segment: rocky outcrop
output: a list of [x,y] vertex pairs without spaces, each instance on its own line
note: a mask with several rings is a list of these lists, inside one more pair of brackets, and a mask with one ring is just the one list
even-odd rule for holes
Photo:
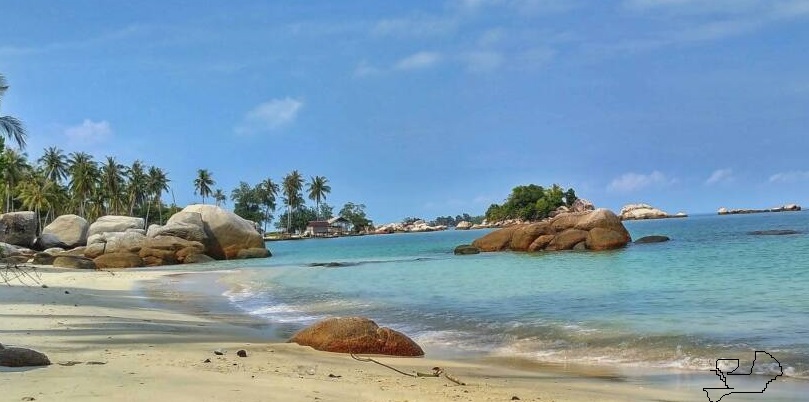
[[147,237],[170,236],[181,238],[187,240],[200,242],[204,243],[208,237],[205,231],[204,223],[201,214],[196,212],[188,212],[182,211],[175,214],[167,221],[166,225],[154,227],[155,225],[150,226]]
[[645,236],[638,239],[633,242],[636,244],[642,244],[659,243],[668,241],[671,239],[667,236],[659,235],[651,235],[649,236]]
[[68,215],[62,215],[58,217],[44,228],[37,242],[38,247],[43,250],[51,247],[72,248],[86,245],[88,236],[89,226],[87,220],[77,215],[70,214]]
[[7,367],[30,367],[47,366],[51,364],[49,358],[43,353],[30,349],[14,347],[5,347],[0,343],[0,366]]
[[719,209],[717,213],[720,215],[747,214],[757,213],[778,212],[794,212],[803,210],[801,206],[796,204],[787,204],[785,205],[768,209],[728,209],[723,207]]
[[68,255],[60,255],[55,258],[53,262],[54,267],[64,268],[81,269],[96,270],[97,268],[93,260],[85,257]]
[[455,227],[456,230],[466,230],[471,229],[473,225],[471,222],[465,221],[460,221],[462,222],[457,223]]
[[464,245],[460,245],[456,247],[453,251],[455,255],[466,255],[479,254],[480,250],[476,247],[471,245],[466,244]]
[[404,233],[427,232],[440,231],[446,230],[448,226],[441,225],[431,226],[422,220],[418,220],[410,224],[396,223],[391,223],[379,226],[375,229],[374,233],[377,234]]
[[180,212],[192,212],[200,214],[207,238],[204,242],[206,249],[206,254],[217,259],[229,259],[236,258],[240,250],[255,248],[266,248],[262,237],[252,222],[242,218],[235,214],[214,205],[195,204],[187,207]]
[[30,211],[24,211],[22,212],[11,212],[0,215],[0,242],[29,248],[33,246],[37,234],[38,226],[38,222],[35,213]]
[[373,321],[367,318],[359,317],[345,317],[343,318],[329,318],[304,329],[294,335],[289,342],[311,347],[317,350],[342,353],[369,354],[376,354],[398,356],[424,356],[422,348],[406,335],[386,327],[380,327]]
[[675,215],[671,215],[666,212],[647,204],[628,204],[623,207],[620,212],[620,216],[622,220],[638,220],[653,219],[676,218],[687,217],[686,213],[679,213]]
[[143,246],[146,240],[146,236],[136,231],[129,231],[125,232],[104,232],[92,235],[87,240],[88,244],[83,255],[93,259],[103,254],[112,253],[120,253],[124,252],[137,254]]
[[160,236],[153,238],[147,238],[138,254],[144,261],[145,265],[150,266],[168,265],[184,263],[189,255],[200,254],[204,254],[205,250],[205,246],[201,243],[197,241],[192,241],[173,236]]
[[99,218],[89,226],[88,237],[98,234],[108,232],[124,232],[128,229],[144,229],[144,218],[112,215],[107,215]]
[[574,201],[570,208],[569,207],[570,212],[584,212],[596,210],[594,204],[588,200],[579,198]]
[[538,251],[545,250],[550,251],[580,249],[595,250],[609,250],[623,247],[631,241],[630,235],[622,223],[620,218],[607,209],[598,209],[588,212],[577,212],[563,213],[552,218],[541,222],[511,226],[494,231],[474,241],[472,245],[485,252],[506,250],[519,251]]
[[98,269],[115,268],[127,268],[142,267],[145,265],[143,259],[136,254],[127,252],[117,252],[113,253],[107,253],[96,257],[93,261]]

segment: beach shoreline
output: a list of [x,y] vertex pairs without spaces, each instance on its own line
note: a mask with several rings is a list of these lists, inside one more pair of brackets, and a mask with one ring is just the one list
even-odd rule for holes
[[[37,401],[108,400],[238,400],[243,401],[292,400],[510,400],[515,396],[523,400],[655,400],[686,401],[704,398],[696,384],[711,386],[709,375],[685,374],[692,386],[682,387],[682,375],[661,371],[651,376],[631,375],[604,367],[545,365],[505,359],[486,359],[378,358],[408,372],[428,372],[436,365],[467,384],[463,387],[443,378],[410,378],[374,364],[358,362],[345,355],[321,352],[281,341],[266,327],[244,315],[231,317],[209,309],[205,295],[194,295],[193,287],[217,281],[218,273],[189,271],[172,269],[115,271],[111,272],[38,268],[40,286],[1,285],[0,302],[4,306],[0,323],[0,344],[32,348],[47,354],[54,364],[45,368],[18,369],[0,368],[0,389],[4,390],[1,400],[18,401],[31,396]],[[175,281],[175,291],[154,288],[156,281]],[[187,277],[204,281],[185,289]],[[236,350],[246,350],[247,357],[236,357]],[[782,400],[790,400],[790,392],[782,393]],[[225,353],[220,356],[213,354],[216,349]]]

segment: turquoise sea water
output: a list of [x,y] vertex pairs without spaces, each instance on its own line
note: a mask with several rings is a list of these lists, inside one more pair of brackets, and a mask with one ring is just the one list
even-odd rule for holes
[[[468,256],[453,256],[453,248],[483,235],[486,231],[452,231],[417,234],[403,234],[267,243],[275,256],[260,265],[242,263],[244,274],[226,295],[240,309],[276,325],[283,337],[323,317],[361,315],[410,335],[432,356],[471,355],[520,357],[543,362],[601,363],[705,370],[714,368],[716,358],[751,358],[755,350],[767,350],[781,362],[787,376],[809,378],[809,212],[724,216],[695,216],[684,219],[625,222],[633,238],[659,233],[673,238],[669,243],[630,246],[613,252],[490,253]],[[748,231],[792,228],[802,233],[783,236],[754,236]],[[340,267],[311,267],[312,263],[342,262]],[[764,372],[777,367],[759,367]]]

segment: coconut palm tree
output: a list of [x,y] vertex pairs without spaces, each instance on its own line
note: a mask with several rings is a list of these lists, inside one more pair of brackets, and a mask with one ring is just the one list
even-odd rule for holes
[[25,154],[15,151],[14,149],[6,148],[0,157],[0,165],[3,166],[2,173],[2,179],[5,186],[4,189],[6,202],[5,207],[5,212],[9,212],[14,210],[13,202],[16,185],[23,180],[27,173],[31,171],[31,167],[27,162]]
[[78,206],[80,216],[87,218],[86,209],[86,205],[95,191],[97,182],[99,181],[99,173],[97,165],[90,154],[82,152],[74,153],[69,154],[68,161],[68,171],[70,176],[69,187],[73,204]]
[[59,196],[58,185],[54,182],[50,180],[43,174],[37,173],[29,176],[28,179],[18,185],[18,197],[24,207],[34,211],[36,215],[38,224],[40,229],[45,226],[41,216],[41,211],[46,208],[51,209],[58,200]]
[[[161,196],[164,191],[168,191],[169,187],[168,185],[169,181],[165,172],[160,168],[153,166],[149,168],[147,182],[147,193],[152,196],[152,203],[157,204],[159,215],[159,224],[162,224],[162,205]],[[150,207],[147,207],[147,217],[146,221],[148,222],[149,211]]]
[[68,168],[67,159],[62,150],[56,147],[49,147],[45,149],[43,154],[37,161],[44,170],[47,178],[55,183],[59,184],[67,177],[68,173],[67,166]]
[[326,195],[330,193],[331,188],[328,184],[328,179],[323,176],[310,177],[310,181],[307,185],[308,198],[316,202],[317,208],[316,210],[319,218],[321,200],[326,200]]
[[198,177],[194,180],[195,190],[195,195],[197,194],[201,195],[202,199],[202,203],[205,204],[205,198],[213,193],[211,187],[215,185],[215,182],[212,178],[211,172],[206,169],[199,169],[197,173],[198,173]]
[[227,197],[221,188],[217,188],[213,194],[213,197],[215,201],[215,205],[218,207],[222,206],[227,199]]
[[[27,134],[25,128],[19,120],[11,116],[0,116],[0,134],[5,136],[17,143],[19,149],[25,149]],[[6,80],[4,76],[0,73],[0,102],[8,87]]]
[[284,196],[284,200],[288,209],[287,218],[287,231],[291,232],[291,222],[292,210],[299,207],[302,203],[301,191],[304,180],[301,175],[297,170],[294,170],[285,176],[282,183],[282,188]]
[[118,163],[114,157],[107,156],[106,161],[101,168],[101,189],[103,194],[106,198],[107,208],[107,213],[116,215],[120,214],[124,203],[124,189],[128,172],[128,168],[122,164]]
[[143,163],[139,160],[135,160],[129,169],[129,181],[126,192],[129,204],[129,215],[134,216],[135,207],[141,208],[141,213],[143,204],[147,197],[147,177]]
[[260,202],[265,207],[264,216],[264,231],[266,234],[267,225],[272,218],[271,210],[272,211],[276,210],[276,200],[279,190],[279,186],[271,178],[267,178],[258,184]]

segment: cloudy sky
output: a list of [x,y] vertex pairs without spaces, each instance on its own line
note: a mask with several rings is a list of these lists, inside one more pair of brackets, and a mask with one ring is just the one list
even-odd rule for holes
[[407,217],[483,213],[489,204],[502,201],[515,185],[531,183],[572,187],[599,206],[618,209],[625,203],[646,202],[672,212],[714,212],[717,208],[768,207],[790,202],[809,203],[809,0],[619,0],[277,1],[21,1],[0,0],[0,69],[11,85],[0,112],[22,119],[30,132],[28,155],[35,160],[47,146],[92,153],[98,160],[110,155],[129,165],[135,159],[167,169],[177,204],[197,203],[192,182],[198,168],[210,169],[218,187],[229,193],[241,180],[254,184],[267,177],[279,180],[293,168],[308,176],[326,175],[333,189],[326,202],[339,207],[346,202],[364,203],[376,224]]

